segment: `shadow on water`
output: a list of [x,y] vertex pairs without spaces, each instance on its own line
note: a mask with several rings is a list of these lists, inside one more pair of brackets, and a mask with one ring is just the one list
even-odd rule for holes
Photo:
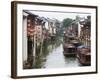
[[[35,64],[33,64],[33,68],[46,68],[44,66],[48,55],[56,48],[59,46],[61,46],[59,45],[63,42],[59,39],[61,38],[56,38],[56,39],[52,41],[53,40],[48,40],[50,41],[46,40],[44,42],[42,48],[42,52],[38,52],[41,50],[39,49],[37,49],[37,54],[38,54],[35,59]],[[41,53],[41,54],[40,55],[40,53]]]

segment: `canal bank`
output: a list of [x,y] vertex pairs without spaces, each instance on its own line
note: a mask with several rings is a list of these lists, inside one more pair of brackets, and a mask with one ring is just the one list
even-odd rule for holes
[[78,61],[76,57],[65,57],[63,53],[63,39],[61,38],[56,38],[56,40],[51,42],[48,41],[47,43],[46,41],[42,48],[42,55],[40,55],[36,57],[36,62],[34,66],[33,64],[34,67],[32,68],[61,68],[72,67],[76,67],[80,66]]

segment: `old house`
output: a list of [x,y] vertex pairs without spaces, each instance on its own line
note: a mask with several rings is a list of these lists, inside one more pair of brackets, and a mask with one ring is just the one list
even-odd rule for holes
[[89,46],[91,45],[91,38],[90,40],[91,36],[91,16],[87,16],[87,18],[83,21],[79,23],[84,26],[81,27],[81,32],[80,37],[81,41],[85,42],[84,43],[84,45]]
[[43,45],[41,45],[43,41],[43,29],[45,22],[43,19],[44,18],[39,17],[39,16],[29,12],[30,11],[23,11],[23,26],[24,30],[23,33],[24,31],[23,36],[24,34],[23,43],[24,47],[27,47],[23,50],[25,50],[23,56],[24,54],[23,60],[26,64],[27,63],[28,66],[31,67],[32,67],[33,62],[34,60],[33,61],[34,57],[38,54],[36,53],[40,53],[41,47]]
[[87,18],[81,18],[78,20],[73,21],[70,27],[70,30],[72,30],[72,34],[73,33],[75,37],[77,37],[80,41],[81,42],[85,45],[88,46],[90,46],[90,38],[91,34],[90,36],[91,32],[91,16],[87,16]]
[[28,68],[26,67],[31,68],[32,67],[33,61],[34,58],[33,58],[35,55],[35,20],[37,16],[38,15],[35,15],[27,11],[23,11],[23,29],[24,27],[23,31],[24,29],[23,33],[24,31],[23,36],[24,34],[23,41],[24,44],[23,45],[24,50],[23,48],[23,56],[24,54],[23,60],[25,63],[24,64],[24,68]]

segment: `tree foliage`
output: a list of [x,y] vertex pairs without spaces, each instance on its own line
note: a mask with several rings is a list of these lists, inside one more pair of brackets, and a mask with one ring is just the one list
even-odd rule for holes
[[63,20],[62,23],[62,27],[66,28],[67,27],[71,25],[69,24],[71,24],[73,20],[71,18],[67,18]]

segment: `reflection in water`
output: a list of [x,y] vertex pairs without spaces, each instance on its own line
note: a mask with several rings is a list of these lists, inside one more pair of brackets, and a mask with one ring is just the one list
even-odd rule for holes
[[65,61],[67,67],[78,67],[80,64],[79,65],[78,61],[76,57],[68,57],[70,58],[66,58]]
[[62,45],[60,45],[60,46],[54,49],[53,50],[50,54],[50,55],[47,56],[47,60],[44,66],[47,68],[54,68],[61,67],[65,67],[65,63],[63,54],[61,53],[63,52],[62,49]]
[[57,40],[55,41],[47,43],[49,42],[45,42],[44,46],[42,48],[42,54],[36,57],[36,61],[34,66],[33,64],[34,68],[61,68],[68,67],[72,67],[75,66],[73,67],[77,66],[75,67],[79,66],[77,59],[73,57],[71,58],[72,57],[68,58],[70,57],[65,57],[63,54],[63,48],[62,41],[61,40]]

